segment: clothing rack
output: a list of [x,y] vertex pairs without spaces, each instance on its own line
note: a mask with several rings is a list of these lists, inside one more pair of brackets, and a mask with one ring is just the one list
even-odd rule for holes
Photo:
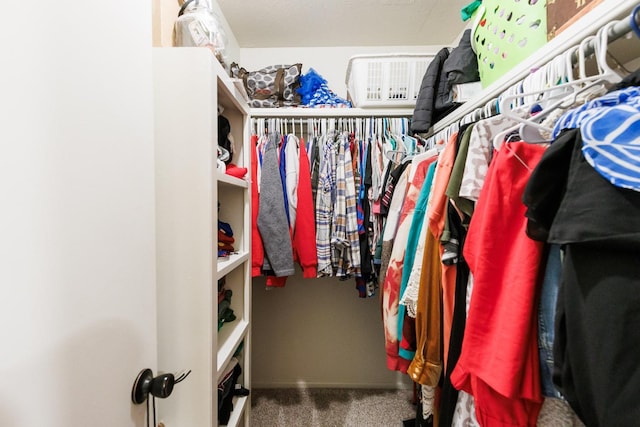
[[359,108],[315,108],[293,107],[291,108],[251,108],[251,117],[256,118],[336,118],[357,117],[361,118],[378,117],[412,117],[413,113],[413,108],[377,108],[373,109]]
[[[575,48],[587,37],[594,34],[593,30],[609,26],[607,31],[608,41],[612,42],[628,34],[632,29],[632,18],[637,26],[640,5],[637,0],[627,0],[611,8],[612,2],[604,2],[596,7],[581,19],[579,28],[575,25],[569,28],[552,40],[542,49],[484,90],[476,99],[469,101],[435,124],[427,136],[427,141],[444,139],[446,141],[449,135],[457,130],[461,124],[473,122],[497,113],[499,100],[507,93],[517,93],[518,88],[528,76],[544,73],[553,60],[563,53]],[[595,50],[595,44],[594,40],[589,40],[583,48],[585,55],[591,55]],[[571,58],[573,66],[578,62],[578,55],[574,52]],[[573,46],[569,49],[565,49],[566,45]],[[619,21],[612,25],[613,21]]]
[[406,135],[410,129],[410,123],[408,118],[398,117],[384,117],[380,116],[362,117],[286,117],[264,118],[252,118],[250,128],[253,133],[259,135],[267,133],[270,130],[277,130],[280,134],[297,133],[301,135],[316,135],[326,133],[332,131],[347,131],[362,136],[383,133],[383,132],[399,135]]

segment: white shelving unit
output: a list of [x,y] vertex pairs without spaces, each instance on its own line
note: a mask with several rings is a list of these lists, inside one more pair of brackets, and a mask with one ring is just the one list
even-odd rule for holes
[[[232,161],[238,166],[250,169],[249,133],[249,111],[236,86],[209,50],[202,48],[155,48],[154,55],[156,190],[158,346],[158,368],[188,369],[192,371],[188,378],[177,385],[170,397],[157,403],[159,418],[166,427],[218,425],[217,383],[233,356],[239,359],[243,372],[239,382],[250,389],[250,318],[251,314],[250,237],[250,171],[243,180],[219,172],[216,166],[218,105],[223,107],[222,115],[229,120],[235,144]],[[226,289],[232,290],[231,307],[237,319],[226,323],[218,331],[218,280],[224,277]],[[228,222],[234,233],[234,253],[228,257],[217,258],[217,220]],[[250,397],[236,398],[229,426],[249,425]]]

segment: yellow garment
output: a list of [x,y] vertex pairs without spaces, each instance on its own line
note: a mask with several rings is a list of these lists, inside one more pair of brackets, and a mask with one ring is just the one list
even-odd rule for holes
[[423,266],[420,281],[416,318],[416,335],[417,349],[413,360],[408,368],[407,373],[413,381],[422,385],[436,387],[439,381],[442,369],[441,334],[441,316],[442,306],[441,281],[442,277],[440,255],[440,244],[432,233],[428,230],[423,257]]

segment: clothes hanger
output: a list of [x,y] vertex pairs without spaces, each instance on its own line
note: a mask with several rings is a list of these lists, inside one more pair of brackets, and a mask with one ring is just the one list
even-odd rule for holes
[[417,149],[418,145],[417,143],[417,139],[409,135],[402,135],[402,140],[404,144],[406,150],[409,155],[413,155],[417,154]]
[[435,144],[435,146],[427,150],[414,155],[412,161],[416,164],[417,164],[432,157],[436,156],[441,152],[444,147],[444,144]]
[[404,162],[411,161],[411,167],[409,175],[409,180],[412,181],[418,166],[422,161],[437,154],[437,149],[433,149],[423,152],[417,152],[417,140],[412,137],[407,135],[405,138],[411,138],[414,142],[414,147],[416,147],[411,155],[407,156],[403,161]]
[[633,31],[638,38],[640,38],[640,28],[638,25],[636,17],[638,13],[640,10],[640,5],[639,3],[633,10],[630,16],[630,26]]
[[411,154],[408,151],[403,138],[398,138],[394,131],[394,119],[387,118],[382,121],[386,121],[385,132],[385,136],[391,145],[391,149],[385,151],[385,157],[395,164],[400,164],[407,160]]
[[[581,91],[601,81],[614,78],[606,69],[600,68],[601,72],[593,76],[585,76],[585,50],[587,43],[594,40],[594,46],[597,51],[603,46],[598,40],[598,36],[589,36],[583,40],[577,48],[578,56],[578,65],[581,78],[575,80],[571,79],[567,83],[550,85],[527,93],[514,95],[512,90],[500,99],[500,110],[502,114],[522,124],[520,133],[522,140],[529,142],[548,142],[540,135],[540,131],[551,133],[552,129],[537,123],[551,112],[561,106],[566,105],[568,101],[575,102],[575,95]],[[546,102],[556,99],[556,101],[549,104],[540,112],[529,118],[523,118],[515,113],[515,107],[530,106],[533,104],[523,104],[519,102],[523,99],[536,100],[535,104],[541,105],[537,97]],[[547,85],[549,75],[553,75],[546,67],[533,74],[538,74],[538,83],[542,86]],[[494,139],[494,147],[498,148],[501,144],[500,138],[504,138],[507,130],[496,135]],[[574,49],[570,49],[564,54],[568,55],[573,54]],[[553,62],[546,65],[552,69],[556,64]],[[563,57],[565,66],[568,60]],[[566,72],[567,77],[572,73]],[[553,81],[558,80],[553,76]]]
[[[554,130],[538,123],[556,108],[569,108],[577,102],[580,96],[585,97],[590,94],[602,92],[608,87],[620,81],[622,77],[608,65],[606,57],[608,48],[608,30],[619,21],[613,21],[602,27],[595,36],[585,38],[577,48],[578,57],[579,79],[575,80],[571,79],[564,85],[559,85],[570,89],[565,97],[555,102],[536,115],[524,121],[520,129],[521,139],[532,143],[549,142],[549,138],[541,135],[541,130],[549,134]],[[585,46],[590,41],[594,42],[594,55],[599,74],[592,76],[586,76]],[[572,55],[575,50],[569,49],[567,56]],[[569,77],[572,73],[568,73]]]
[[504,145],[508,151],[510,151],[517,160],[531,173],[532,169],[513,149],[510,145],[509,143],[514,141],[509,139],[504,142]]
[[605,75],[610,76],[615,80],[610,83],[618,83],[622,80],[622,76],[608,65],[607,59],[608,47],[609,30],[620,21],[614,21],[605,25],[599,32],[599,44],[598,61],[600,66],[604,71]]
[[[524,78],[521,83],[513,86],[497,98],[498,111],[502,115],[516,120],[521,118],[523,109],[528,108],[540,103],[542,99],[547,96],[548,81],[552,78],[551,64],[546,64]],[[494,138],[496,147],[502,142]]]
[[[499,132],[493,137],[492,144],[495,150],[500,150],[501,147],[507,136],[519,130],[522,124],[519,123],[509,127]],[[522,107],[522,109],[528,110],[528,106]]]
[[460,120],[459,122],[463,125],[470,123],[472,123],[474,118],[474,114],[476,113],[477,109],[474,109],[473,111],[469,113],[464,115]]
[[[546,109],[546,113],[540,112],[530,119],[522,118],[523,109],[528,109],[535,105],[541,105],[554,99],[560,98],[564,99],[567,90],[573,90],[574,86],[566,85],[564,89],[555,83],[558,80],[558,72],[549,71],[549,67],[555,69],[560,61],[554,62],[548,64],[526,78],[527,84],[522,86],[532,87],[533,91],[517,94],[513,94],[514,91],[508,91],[506,95],[502,96],[499,101],[499,109],[501,114],[517,122],[523,123],[525,122],[532,123],[532,126],[541,126],[532,120],[540,119],[553,110],[557,106],[553,105]],[[502,144],[505,137],[510,134],[519,129],[522,125],[518,124],[510,127],[500,132],[494,136],[493,145],[495,149],[499,149]],[[521,135],[522,140],[529,141],[530,137],[524,137]],[[566,64],[566,60],[563,56],[561,60],[563,64]],[[554,82],[554,85],[548,86],[550,81]],[[549,131],[545,126],[542,130]]]
[[404,151],[392,149],[393,150],[388,150],[384,152],[384,156],[390,161],[395,164],[400,164],[404,162],[407,158],[408,157]]

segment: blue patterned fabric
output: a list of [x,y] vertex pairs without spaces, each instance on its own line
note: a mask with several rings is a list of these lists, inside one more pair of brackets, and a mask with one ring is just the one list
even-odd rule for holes
[[580,107],[565,113],[556,123],[553,133],[554,140],[563,129],[580,128],[583,140],[582,152],[586,160],[601,175],[615,186],[640,191],[640,87],[630,87],[622,90],[615,91],[586,103]]

